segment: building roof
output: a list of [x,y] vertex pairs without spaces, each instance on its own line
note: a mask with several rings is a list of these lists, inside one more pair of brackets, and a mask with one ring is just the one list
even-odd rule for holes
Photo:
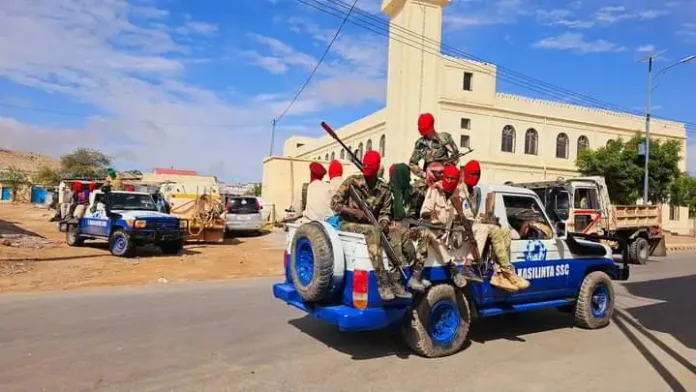
[[184,170],[169,168],[154,168],[153,171],[154,174],[164,174],[185,175],[190,175],[195,176],[199,174],[195,171],[191,170]]

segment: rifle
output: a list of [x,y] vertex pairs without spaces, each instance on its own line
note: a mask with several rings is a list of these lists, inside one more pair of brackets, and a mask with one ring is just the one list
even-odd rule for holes
[[443,165],[454,164],[458,163],[459,159],[465,156],[474,151],[474,150],[468,147],[467,148],[468,150],[464,152],[459,152],[456,154],[446,159],[441,162]]
[[[380,233],[381,244],[386,254],[392,265],[396,266],[405,280],[407,280],[407,277],[402,267],[399,259],[389,241],[369,207],[354,187],[350,185],[349,190],[350,195],[361,208],[368,220]],[[355,165],[362,171],[362,164],[360,161],[354,154],[340,139],[329,125],[322,121],[321,127],[336,141],[346,150],[351,161]]]

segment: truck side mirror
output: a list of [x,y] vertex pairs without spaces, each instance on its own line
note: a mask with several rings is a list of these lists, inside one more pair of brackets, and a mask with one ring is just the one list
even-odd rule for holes
[[554,212],[559,219],[563,221],[567,220],[569,217],[570,201],[570,197],[569,193],[563,191],[555,193],[554,206]]
[[555,224],[555,228],[556,236],[560,239],[566,239],[568,235],[566,223],[562,221],[560,222],[556,222]]

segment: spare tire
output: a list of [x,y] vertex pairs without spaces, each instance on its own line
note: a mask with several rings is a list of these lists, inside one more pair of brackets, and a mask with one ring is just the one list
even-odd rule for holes
[[[317,302],[330,297],[335,293],[337,288],[335,277],[342,280],[343,276],[336,276],[335,272],[344,270],[343,259],[335,261],[337,255],[334,248],[332,239],[327,229],[321,222],[314,221],[303,224],[298,228],[293,237],[291,247],[290,270],[293,283],[295,288],[304,300],[310,302]],[[341,254],[343,249],[335,249],[340,250]],[[335,240],[338,241],[337,234]],[[336,245],[340,247],[340,242]],[[336,267],[338,263],[342,264]]]

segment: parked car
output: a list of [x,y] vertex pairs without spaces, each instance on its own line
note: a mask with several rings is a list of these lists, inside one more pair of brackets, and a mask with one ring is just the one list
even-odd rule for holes
[[263,207],[256,197],[250,196],[233,196],[228,198],[226,205],[225,224],[226,231],[231,232],[260,232],[264,225],[264,220],[262,216],[262,211]]

